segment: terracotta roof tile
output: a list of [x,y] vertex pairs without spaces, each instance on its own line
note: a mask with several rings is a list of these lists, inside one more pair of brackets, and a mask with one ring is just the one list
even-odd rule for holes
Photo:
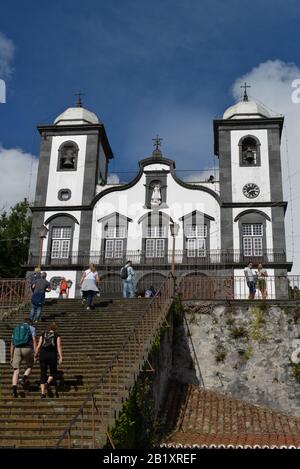
[[[185,385],[172,381],[168,395],[167,413],[164,420],[170,423],[169,431],[176,426],[177,430],[164,440],[163,444],[170,445],[182,445],[189,446],[193,445],[202,446],[225,446],[260,447],[267,446],[282,447],[291,446],[300,447],[300,418],[294,417],[262,407],[210,390],[204,389],[194,385]],[[177,405],[176,413],[170,402]]]

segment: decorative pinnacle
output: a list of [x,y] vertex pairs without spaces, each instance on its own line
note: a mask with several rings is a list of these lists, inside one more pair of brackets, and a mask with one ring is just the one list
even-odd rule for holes
[[153,144],[154,148],[155,146],[154,151],[158,151],[156,150],[160,151],[160,148],[159,148],[161,145],[161,143],[163,139],[161,138],[159,138],[158,133],[155,139],[152,139],[154,143]]
[[82,102],[81,97],[85,94],[80,91],[76,93],[75,92],[75,96],[77,96],[77,100],[76,105],[78,107],[82,107]]
[[247,88],[250,88],[251,86],[252,85],[247,85],[246,81],[243,86],[242,84],[240,87],[240,88],[244,88],[243,102],[244,101],[248,102],[246,101],[248,101]]

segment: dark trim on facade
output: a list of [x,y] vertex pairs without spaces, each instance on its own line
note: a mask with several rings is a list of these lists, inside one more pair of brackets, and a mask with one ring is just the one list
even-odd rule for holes
[[86,124],[85,125],[79,124],[69,125],[64,125],[42,124],[37,126],[37,128],[42,137],[47,138],[48,136],[65,135],[85,135],[96,132],[99,134],[100,138],[105,154],[108,159],[112,159],[114,157],[105,129],[104,124]]
[[[66,217],[71,219],[76,223],[79,225],[79,223],[77,219],[72,215],[67,213],[62,213],[64,212],[56,214],[55,214],[51,216],[46,220],[45,220],[44,224],[46,225],[53,221],[56,218],[62,217]],[[64,208],[65,210],[65,207]]]
[[246,207],[244,208],[263,207],[284,207],[285,212],[288,204],[288,202],[282,201],[280,202],[247,202],[223,202],[221,206],[221,207],[228,208],[241,208]]
[[139,224],[144,221],[145,218],[149,218],[157,216],[157,215],[169,223],[174,223],[172,218],[167,214],[163,212],[159,211],[151,211],[144,214],[139,218],[138,223]]
[[[57,159],[56,172],[62,172],[77,171],[78,158],[79,148],[76,142],[72,140],[66,140],[59,146],[58,151]],[[75,159],[74,166],[73,168],[61,168],[62,150],[63,150],[65,146],[73,146],[76,152],[74,159]]]
[[194,211],[184,215],[178,219],[180,220],[178,221],[183,221],[185,218],[192,217],[196,215],[201,215],[199,216],[209,219],[207,220],[215,221],[215,218],[214,218],[207,214],[199,211],[200,210],[194,210]]
[[248,214],[255,213],[260,215],[264,217],[269,221],[271,221],[271,219],[268,215],[263,212],[259,210],[253,209],[248,209],[250,210],[246,210],[240,213],[235,217],[234,222],[238,221],[240,218]]
[[219,195],[211,189],[207,187],[200,185],[195,185],[186,183],[178,178],[175,173],[175,162],[171,160],[161,157],[152,157],[139,161],[140,168],[138,174],[132,181],[127,184],[120,186],[110,188],[106,189],[98,194],[96,196],[92,202],[90,208],[94,208],[95,205],[101,198],[110,193],[113,192],[123,191],[131,188],[138,183],[144,173],[143,167],[150,164],[164,164],[170,166],[170,172],[173,178],[178,184],[187,189],[194,190],[202,191],[208,193],[217,200],[220,206],[221,204],[221,199]]
[[130,222],[134,221],[132,219],[121,214],[115,211],[116,212],[114,212],[103,217],[97,220],[98,223],[104,222],[109,219],[113,217],[114,217],[125,220],[129,222]]
[[160,187],[161,197],[161,203],[159,208],[167,208],[167,175],[170,171],[159,170],[155,171],[144,171],[146,178],[145,204],[145,208],[150,209],[152,208],[151,204],[152,190],[153,190],[152,186],[154,182],[158,183]]
[[[259,140],[255,135],[249,134],[240,138],[239,143],[238,141],[239,151],[239,163],[240,167],[260,167],[261,165],[261,154],[260,150],[261,144]],[[248,164],[244,162],[243,161],[243,150],[242,152],[243,143],[245,139],[251,139],[255,141],[256,143],[256,155],[257,163],[255,164]]]
[[[73,246],[74,235],[74,231],[75,223],[79,224],[75,217],[72,216],[68,214],[62,214],[57,217],[55,215],[46,220],[44,224],[49,224],[49,231],[48,236],[47,251],[46,255],[52,265],[51,253],[52,251],[52,247],[53,237],[52,239],[53,228],[56,227],[55,222],[56,218],[60,219],[59,220],[59,226],[57,227],[61,228],[70,226],[71,228],[71,234],[69,252],[69,259],[72,254]],[[69,221],[72,220],[71,222]]]
[[[71,190],[67,188],[63,188],[58,191],[58,196],[57,196],[60,201],[66,201],[70,200],[70,199],[72,195]],[[62,198],[62,194],[63,192],[67,192],[68,194],[68,198]]]
[[214,151],[215,155],[219,156],[219,145],[218,134],[220,130],[228,130],[226,131],[235,130],[245,130],[249,131],[262,128],[264,129],[277,128],[279,131],[279,136],[281,137],[284,119],[283,117],[269,117],[267,118],[259,118],[237,119],[216,119],[213,121],[214,137]]
[[[266,236],[266,224],[267,216],[263,212],[257,211],[244,211],[238,219],[239,232],[240,246],[240,251],[245,258],[243,242],[243,235],[242,231],[243,227],[243,224],[262,224],[263,229],[262,240],[262,251],[267,253]],[[255,258],[255,256],[249,256],[249,258]]]
[[86,205],[82,205],[68,206],[66,208],[65,204],[64,206],[42,206],[30,207],[31,212],[46,212],[53,211],[62,212],[66,210],[71,211],[90,211],[91,207]]

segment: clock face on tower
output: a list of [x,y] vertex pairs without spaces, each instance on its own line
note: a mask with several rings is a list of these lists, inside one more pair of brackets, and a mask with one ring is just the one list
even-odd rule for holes
[[254,183],[247,183],[243,188],[243,194],[248,198],[255,198],[259,195],[260,191],[259,187]]

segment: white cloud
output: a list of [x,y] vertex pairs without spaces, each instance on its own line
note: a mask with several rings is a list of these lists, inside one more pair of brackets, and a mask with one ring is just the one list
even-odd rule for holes
[[13,59],[14,53],[14,46],[13,42],[9,39],[2,33],[0,31],[0,78],[4,79],[9,77],[12,71],[12,66],[11,64]]
[[5,149],[0,144],[0,210],[4,209],[7,210],[18,202],[26,198],[33,202],[34,197],[38,163],[38,159],[31,154],[17,148],[9,149]]
[[109,173],[107,180],[107,184],[110,185],[119,184],[120,182],[119,176],[115,173],[111,173],[110,175]]
[[[299,208],[300,198],[299,178],[300,174],[300,104],[294,103],[292,99],[292,93],[296,91],[292,84],[293,80],[300,79],[300,68],[296,65],[292,63],[286,63],[279,60],[269,61],[260,64],[248,73],[236,80],[232,88],[232,94],[236,99],[240,99],[242,91],[240,85],[247,81],[251,86],[248,97],[264,104],[271,110],[271,115],[282,114],[285,116],[285,128],[283,132],[281,149],[284,192],[284,197],[289,203],[286,215],[286,229],[288,258],[291,259],[293,254],[292,229],[292,217],[294,222],[294,266],[293,273],[300,274],[300,212]],[[286,136],[288,144],[288,153],[287,155]],[[288,177],[291,176],[290,183]]]

